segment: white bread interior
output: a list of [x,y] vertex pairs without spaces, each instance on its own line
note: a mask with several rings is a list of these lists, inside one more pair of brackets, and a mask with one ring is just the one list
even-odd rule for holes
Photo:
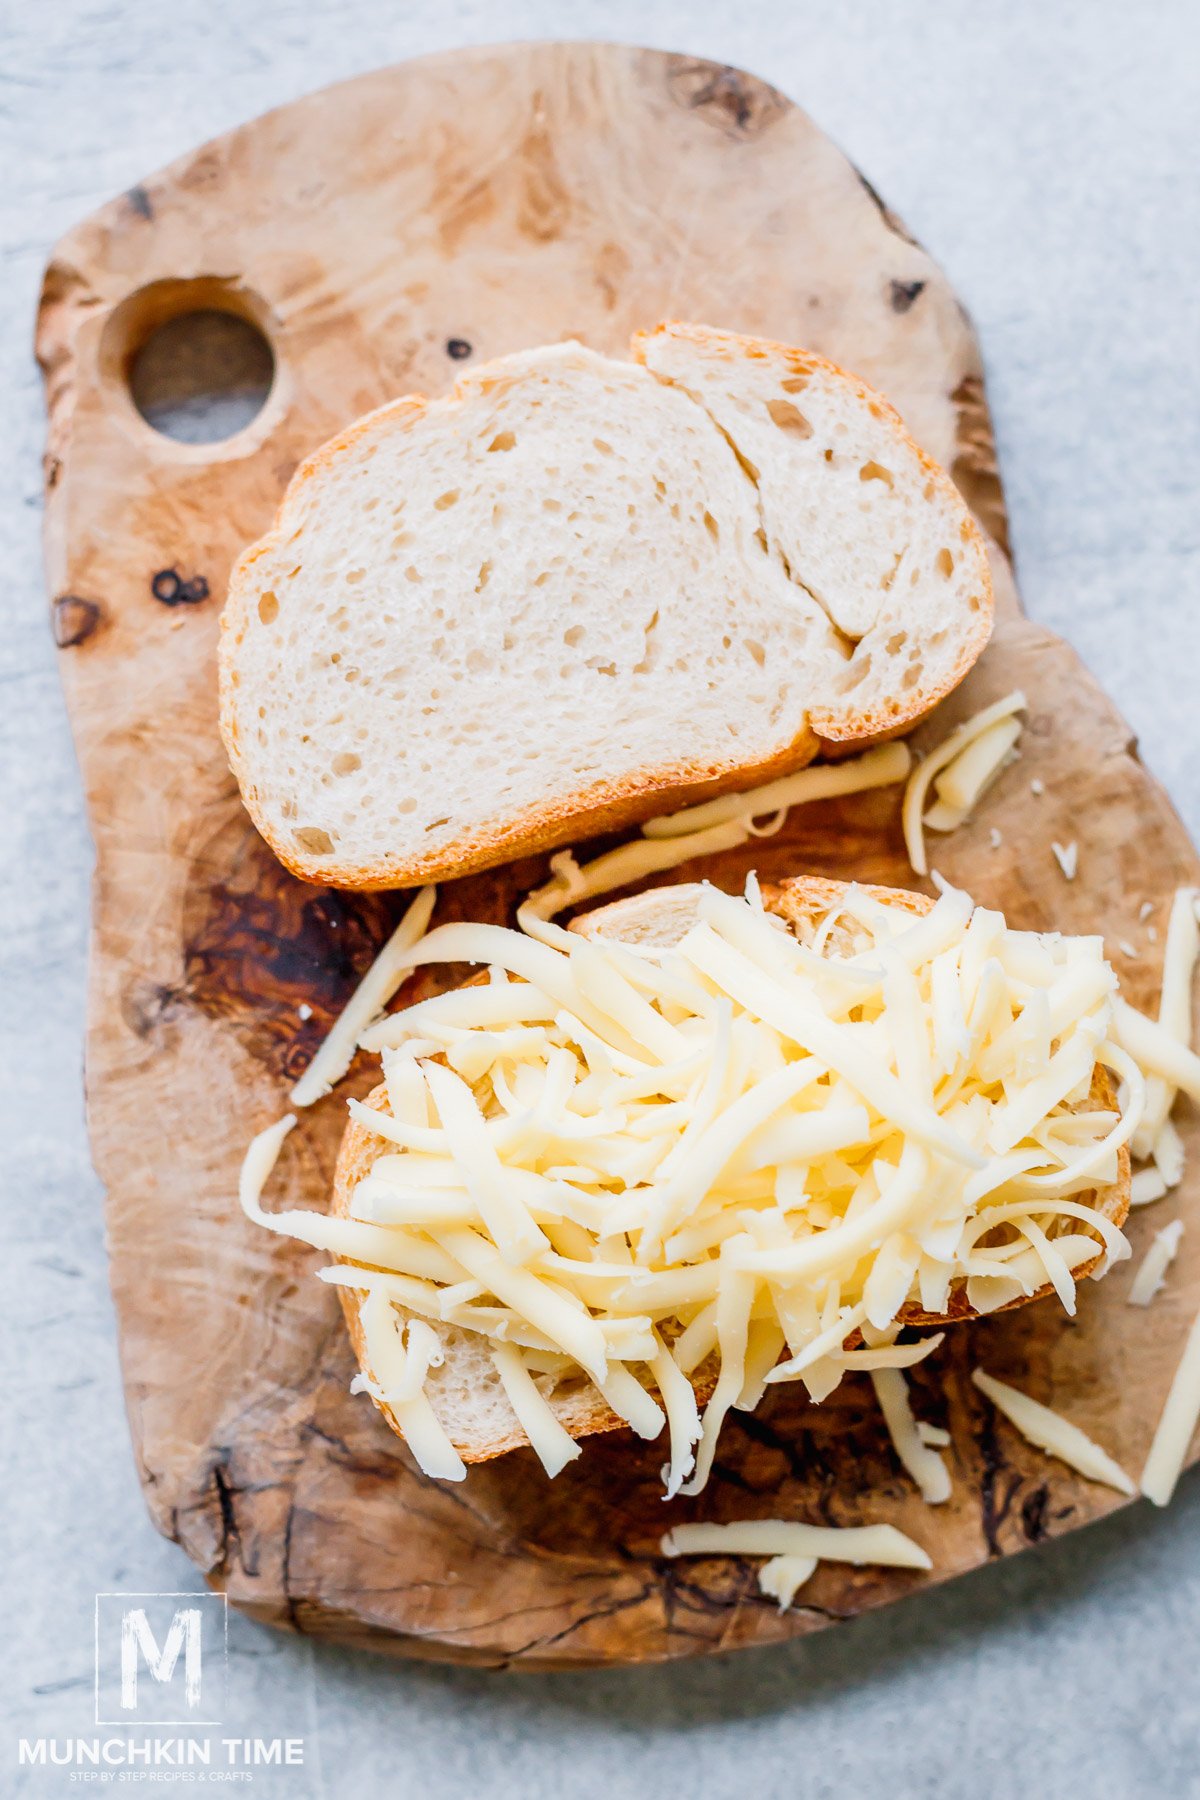
[[512,355],[465,375],[445,399],[404,398],[360,420],[300,467],[272,530],[237,563],[221,625],[221,728],[232,767],[253,820],[284,863],[301,877],[347,887],[396,887],[464,873],[771,777],[809,762],[822,742],[863,743],[911,726],[958,683],[987,641],[994,607],[984,544],[951,480],[915,446],[892,407],[855,377],[804,351],[698,327],[668,325],[635,338],[629,362],[566,343]]

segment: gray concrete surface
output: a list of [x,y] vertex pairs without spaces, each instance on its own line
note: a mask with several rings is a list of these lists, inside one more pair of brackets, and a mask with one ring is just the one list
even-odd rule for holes
[[[45,613],[38,540],[41,397],[28,345],[38,278],[49,245],[75,218],[198,140],[319,84],[417,52],[474,41],[570,34],[649,42],[740,62],[806,103],[943,262],[975,316],[985,346],[1024,594],[1033,613],[1070,637],[1116,696],[1196,834],[1200,827],[1197,564],[1197,212],[1195,90],[1200,24],[1189,0],[949,3],[945,0],[749,0],[737,7],[711,0],[509,0],[508,4],[191,0],[0,2],[0,352],[5,424],[0,436],[2,833],[0,1083],[6,1232],[2,1377],[8,1440],[1,1521],[6,1629],[0,1635],[0,1792],[66,1793],[67,1772],[18,1770],[17,1739],[90,1730],[94,1593],[193,1586],[182,1555],[155,1537],[141,1506],[125,1436],[97,1186],[81,1119],[80,1042],[90,852]],[[791,1649],[662,1670],[509,1679],[387,1663],[279,1638],[240,1620],[232,1625],[229,1718],[234,1731],[304,1736],[305,1767],[259,1777],[255,1793],[308,1796],[640,1795],[887,1796],[1193,1795],[1200,1792],[1200,1482],[1190,1478],[1165,1516],[1139,1506],[1060,1545]]]

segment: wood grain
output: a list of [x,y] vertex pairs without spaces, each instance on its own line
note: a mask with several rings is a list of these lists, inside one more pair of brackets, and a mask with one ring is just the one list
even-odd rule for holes
[[[46,545],[52,616],[97,849],[87,1067],[90,1135],[103,1181],[131,1431],[152,1518],[238,1606],[273,1624],[416,1656],[528,1667],[673,1657],[783,1638],[862,1611],[1092,1519],[1120,1502],[1021,1444],[968,1383],[976,1361],[1064,1409],[1135,1472],[1200,1290],[1200,1234],[1187,1235],[1167,1293],[1148,1313],[1124,1305],[1128,1268],[1083,1295],[1077,1323],[1045,1304],[958,1331],[914,1375],[919,1412],[953,1431],[954,1500],[931,1513],[896,1466],[865,1382],[850,1379],[819,1409],[785,1389],[726,1427],[711,1487],[698,1502],[661,1502],[661,1447],[603,1438],[551,1485],[528,1452],[479,1468],[458,1488],[427,1482],[366,1401],[347,1394],[352,1365],[334,1294],[312,1278],[315,1256],[245,1225],[234,1203],[237,1165],[247,1137],[270,1118],[389,928],[397,902],[304,886],[285,873],[249,827],[219,748],[215,722],[215,629],[233,556],[266,527],[296,461],[355,414],[411,388],[437,393],[463,362],[570,335],[617,353],[634,327],[673,315],[802,342],[861,372],[891,396],[919,440],[950,468],[993,541],[1002,622],[980,666],[922,736],[1019,683],[1031,700],[1022,761],[1004,776],[975,824],[937,845],[939,868],[1022,925],[1104,931],[1135,1002],[1153,996],[1170,890],[1200,869],[1168,799],[1140,766],[1128,729],[1067,647],[1020,617],[1004,556],[1005,519],[977,347],[948,283],[869,186],[799,109],[753,77],[693,59],[611,47],[550,45],[457,53],[374,74],[268,114],[141,183],[64,239],[47,270],[37,338],[49,403]],[[278,371],[266,408],[246,431],[220,445],[174,445],[149,428],[128,397],[128,364],[153,324],[198,305],[241,312],[269,335]],[[785,1616],[757,1594],[752,1564],[734,1559],[665,1562],[657,1539],[675,1520],[777,1514],[841,1523],[888,1517],[930,1547],[933,1576],[824,1566]],[[806,870],[910,886],[893,792],[799,810],[782,833],[703,868],[726,884]],[[305,1115],[279,1169],[280,1203],[324,1205],[344,1113],[333,1100]],[[444,889],[442,916],[505,919],[544,866],[535,858]],[[1061,879],[1051,840],[1079,842],[1079,879]],[[1135,1246],[1191,1196],[1134,1219]],[[371,1085],[364,1065],[345,1091]]]

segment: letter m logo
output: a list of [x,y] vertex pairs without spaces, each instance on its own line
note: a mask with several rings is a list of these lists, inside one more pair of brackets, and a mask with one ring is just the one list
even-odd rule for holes
[[226,1656],[226,1596],[206,1593],[100,1594],[96,1600],[96,1723],[220,1724]]
[[194,1712],[200,1707],[202,1680],[202,1623],[200,1610],[193,1607],[176,1609],[160,1650],[144,1608],[139,1606],[126,1609],[123,1616],[121,1638],[121,1705],[124,1710],[137,1712],[139,1664],[143,1659],[151,1676],[159,1683],[171,1682],[182,1647],[184,1651],[184,1693],[186,1706]]

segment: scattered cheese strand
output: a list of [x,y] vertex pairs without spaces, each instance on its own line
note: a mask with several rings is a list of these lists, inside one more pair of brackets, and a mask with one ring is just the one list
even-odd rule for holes
[[492,1351],[492,1360],[499,1374],[507,1397],[519,1422],[548,1476],[552,1477],[581,1454],[581,1447],[565,1430],[556,1418],[536,1384],[517,1348],[509,1344],[497,1344]]
[[652,873],[661,872],[696,857],[739,846],[749,835],[743,822],[735,820],[684,837],[658,842],[638,838],[580,866],[570,851],[558,853],[550,859],[552,879],[530,894],[518,910],[518,925],[533,936],[540,936],[537,926],[570,907],[635,882]]
[[288,1114],[262,1130],[252,1139],[244,1155],[239,1177],[239,1202],[246,1215],[257,1223],[271,1223],[271,1215],[266,1215],[261,1207],[261,1195],[275,1167],[284,1141],[298,1121],[294,1114]]
[[1196,1315],[1190,1330],[1164,1406],[1141,1478],[1141,1492],[1156,1505],[1165,1506],[1171,1498],[1183,1467],[1200,1414],[1200,1314]]
[[956,829],[966,821],[984,794],[1014,758],[1016,744],[1022,730],[1022,722],[1011,716],[999,720],[968,744],[951,763],[935,777],[934,786],[939,797],[924,819],[925,827],[944,832]]
[[[1200,931],[1196,914],[1197,889],[1181,888],[1174,893],[1167,931],[1158,1014],[1158,1024],[1185,1046],[1190,1045],[1192,1033],[1191,998],[1193,976],[1200,949]],[[1155,1075],[1149,1080],[1145,1113],[1133,1143],[1134,1154],[1140,1158],[1152,1156],[1159,1133],[1168,1119],[1175,1092],[1162,1076]]]
[[1157,1132],[1153,1153],[1155,1168],[1168,1192],[1178,1186],[1183,1176],[1185,1160],[1184,1146],[1178,1130],[1171,1119],[1166,1118]]
[[750,837],[770,836],[782,828],[791,806],[869,790],[903,780],[911,764],[911,754],[904,743],[888,743],[843,762],[806,768],[756,789],[729,795],[644,822],[641,838],[621,845],[581,867],[570,850],[550,857],[551,880],[526,898],[516,914],[520,928],[546,944],[561,946],[561,933],[549,922],[562,911],[698,857],[741,846]]
[[927,875],[928,869],[923,832],[923,819],[929,787],[934,777],[993,726],[1026,707],[1025,697],[1019,690],[993,703],[956,727],[947,738],[914,768],[908,780],[902,806],[902,821],[906,846],[911,864],[918,874]]
[[1162,1287],[1168,1269],[1176,1254],[1184,1228],[1183,1221],[1174,1220],[1155,1234],[1131,1285],[1127,1298],[1129,1304],[1148,1308]]
[[898,1459],[917,1485],[925,1502],[937,1505],[948,1500],[951,1492],[950,1476],[942,1458],[923,1441],[910,1405],[907,1385],[903,1373],[896,1369],[883,1369],[872,1372],[871,1378]]
[[809,1557],[859,1566],[877,1565],[929,1571],[934,1565],[925,1550],[890,1524],[851,1527],[821,1527],[798,1522],[767,1519],[725,1523],[684,1523],[667,1532],[661,1540],[661,1553],[669,1559],[683,1555],[753,1555]]
[[651,819],[642,826],[643,835],[652,839],[678,838],[735,820],[752,827],[753,820],[788,810],[794,806],[891,785],[904,779],[911,767],[911,752],[904,742],[893,742],[875,747],[854,758],[811,766],[747,792],[724,796],[671,814]]
[[[1074,840],[1064,847],[1056,841],[1052,842],[1051,848],[1054,857],[1065,880],[1072,881],[1076,878],[1078,862],[1078,845]],[[1125,954],[1131,955],[1135,953],[1125,949]]]
[[381,1292],[370,1292],[364,1300],[360,1312],[372,1395],[391,1410],[413,1455],[424,1472],[441,1480],[465,1480],[466,1470],[460,1456],[440,1424],[420,1381],[410,1376],[410,1354],[403,1345],[400,1322],[389,1298]]
[[425,934],[436,900],[436,886],[422,889],[407,909],[388,942],[375,959],[312,1060],[289,1095],[293,1106],[307,1107],[329,1093],[350,1067],[360,1036],[385,1007],[411,968],[410,951]]
[[1148,1167],[1137,1172],[1131,1177],[1130,1190],[1130,1207],[1137,1208],[1150,1204],[1165,1196],[1168,1191],[1167,1184],[1156,1167]]
[[1086,1477],[1131,1497],[1138,1491],[1125,1471],[1078,1427],[1022,1392],[994,1378],[977,1367],[972,1374],[972,1381],[1031,1444],[1071,1466]]
[[797,1592],[811,1577],[818,1566],[818,1558],[811,1556],[781,1555],[769,1559],[758,1571],[758,1584],[760,1591],[777,1601],[780,1613],[790,1608]]
[[1147,1074],[1160,1076],[1169,1084],[1183,1091],[1196,1103],[1200,1105],[1200,1057],[1163,1027],[1118,998],[1115,1003],[1112,1036]]

